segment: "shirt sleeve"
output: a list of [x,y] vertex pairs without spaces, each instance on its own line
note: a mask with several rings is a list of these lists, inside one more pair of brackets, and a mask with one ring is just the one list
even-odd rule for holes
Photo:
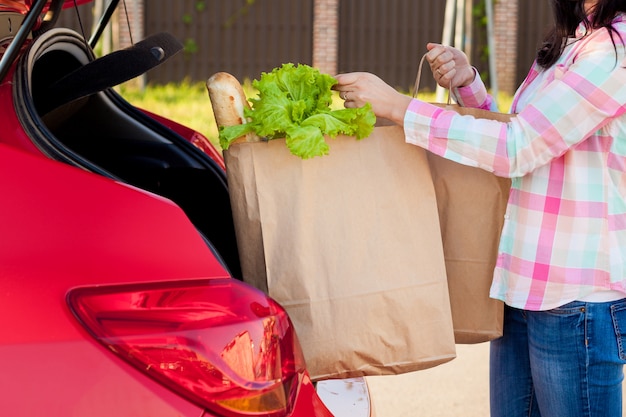
[[487,93],[487,90],[482,80],[479,75],[478,71],[474,68],[474,72],[475,76],[473,81],[467,86],[452,89],[451,93],[456,103],[463,107],[470,107],[493,111],[498,111],[496,102],[493,100],[492,96]]
[[[577,52],[569,64],[559,63],[546,71],[552,72],[548,78],[548,82],[535,92],[529,104],[507,123],[459,115],[455,111],[443,109],[425,102],[413,100],[405,116],[404,125],[407,142],[423,147],[450,160],[484,169],[504,177],[520,177],[562,155],[569,149],[592,135],[614,118],[622,115],[626,110],[626,70],[624,61],[624,46],[618,43],[615,50],[608,32],[603,30],[601,36],[591,36],[579,44]],[[469,104],[472,96],[479,108],[485,108],[478,92],[458,91],[464,103]],[[469,89],[475,88],[476,79]]]

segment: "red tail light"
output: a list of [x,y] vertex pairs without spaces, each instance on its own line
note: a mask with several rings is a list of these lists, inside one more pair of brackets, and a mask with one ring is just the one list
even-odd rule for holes
[[286,416],[290,413],[305,371],[303,356],[289,318],[281,307],[262,293],[233,279],[214,279],[73,289],[68,295],[68,302],[74,314],[91,334],[112,351],[141,371],[200,406],[225,416],[260,415],[276,417]]

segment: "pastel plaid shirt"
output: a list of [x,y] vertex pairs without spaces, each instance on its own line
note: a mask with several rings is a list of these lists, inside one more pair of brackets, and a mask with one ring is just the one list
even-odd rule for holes
[[[614,35],[615,49],[607,29],[597,30],[585,36],[582,24],[556,65],[544,71],[535,64],[515,96],[512,109],[517,115],[509,124],[465,116],[414,99],[405,115],[404,125],[407,142],[423,147],[437,154],[460,163],[481,168],[513,181],[501,237],[491,296],[517,308],[532,310],[547,310],[587,296],[596,291],[615,290],[626,293],[626,53],[626,23],[622,14],[613,23],[621,38]],[[494,102],[477,76],[473,84],[454,91],[459,103],[465,106],[495,110]]]

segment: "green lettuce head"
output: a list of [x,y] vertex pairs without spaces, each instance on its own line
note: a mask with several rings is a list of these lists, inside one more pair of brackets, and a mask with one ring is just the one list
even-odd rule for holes
[[253,81],[253,86],[259,91],[258,98],[251,99],[252,107],[244,112],[249,122],[241,125],[220,128],[219,137],[222,148],[226,150],[235,139],[252,132],[269,140],[276,138],[284,138],[291,153],[304,159],[328,154],[329,148],[324,136],[333,138],[340,134],[354,136],[359,140],[370,135],[377,120],[369,104],[359,108],[332,110],[330,106],[332,102],[332,87],[337,83],[333,77],[307,65],[287,63],[269,73],[262,73],[261,78]]

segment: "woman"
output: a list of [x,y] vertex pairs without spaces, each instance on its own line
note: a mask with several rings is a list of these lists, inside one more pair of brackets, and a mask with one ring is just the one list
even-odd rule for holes
[[[336,87],[350,108],[370,102],[376,114],[404,126],[406,141],[458,162],[487,170],[513,180],[490,296],[505,302],[504,336],[491,343],[490,395],[492,417],[578,417],[582,416],[621,417],[623,368],[626,352],[626,0],[551,0],[556,23],[528,76],[516,94],[511,110],[518,115],[509,123],[463,117],[399,93],[377,77],[367,73],[338,74]],[[495,110],[495,104],[464,54],[453,48],[429,43],[427,57],[438,85],[450,87],[460,105]]]

